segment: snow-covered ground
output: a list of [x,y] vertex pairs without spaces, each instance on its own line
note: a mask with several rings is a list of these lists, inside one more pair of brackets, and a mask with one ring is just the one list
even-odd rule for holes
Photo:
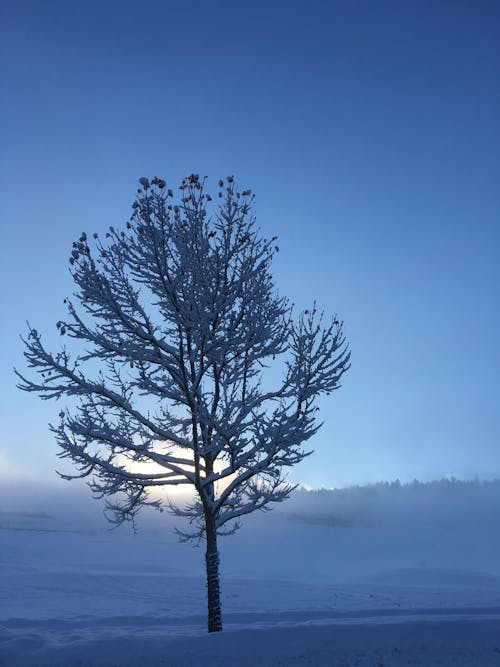
[[383,666],[420,665],[500,665],[500,506],[498,485],[442,485],[409,488],[379,487],[332,493],[301,493],[272,513],[250,518],[239,534],[221,540],[224,633],[206,635],[203,551],[177,542],[171,531],[172,519],[164,515],[145,516],[135,537],[126,526],[110,532],[100,513],[99,504],[75,492],[71,486],[49,494],[41,489],[0,491],[0,666],[93,667],[247,665]]

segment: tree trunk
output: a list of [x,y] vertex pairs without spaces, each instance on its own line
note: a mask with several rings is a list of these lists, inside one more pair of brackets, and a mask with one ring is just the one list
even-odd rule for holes
[[211,516],[206,517],[206,553],[205,557],[206,561],[207,589],[208,613],[208,633],[222,631],[222,621],[220,597],[219,570],[219,556],[217,548],[217,536],[215,523],[215,519]]

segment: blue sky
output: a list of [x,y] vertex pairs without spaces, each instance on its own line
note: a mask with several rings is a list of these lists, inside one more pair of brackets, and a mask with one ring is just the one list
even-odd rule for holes
[[327,311],[343,317],[352,349],[352,367],[341,390],[321,403],[324,427],[312,442],[317,452],[293,471],[292,477],[303,484],[332,486],[388,479],[500,476],[500,373],[499,332],[500,240],[500,10],[497,2],[322,2],[130,1],[78,3],[18,0],[1,6],[1,231],[0,294],[4,324],[1,329],[1,404],[0,461],[3,476],[52,481],[60,464],[46,425],[61,408],[16,390],[12,366],[24,367],[19,337],[27,319],[57,345],[55,323],[64,313],[63,298],[72,292],[67,260],[72,241],[83,231],[99,231],[127,220],[138,177],[157,174],[173,185],[193,170],[214,180],[231,173],[257,194],[257,219],[265,236],[280,236],[274,276],[281,291],[304,308],[315,299]]

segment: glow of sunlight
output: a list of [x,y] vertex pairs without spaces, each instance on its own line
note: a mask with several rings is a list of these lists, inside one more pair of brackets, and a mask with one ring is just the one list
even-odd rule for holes
[[[180,486],[150,487],[150,498],[154,500],[158,499],[165,501],[168,497],[176,503],[182,503],[192,498],[193,494],[193,488],[186,485],[178,485]],[[130,473],[147,474],[155,475],[165,473],[167,469],[152,461],[144,462],[130,461],[125,455],[121,455],[118,459],[118,464],[122,466]],[[185,457],[185,451],[181,450],[175,451],[175,448],[170,452],[174,455],[181,455]]]
[[[193,498],[194,492],[194,488],[189,485],[181,485],[177,486],[151,487],[150,492],[151,499],[160,499],[165,500],[166,496],[176,503],[185,502]],[[147,474],[155,475],[164,473],[166,469],[153,461],[143,462],[130,461],[125,455],[121,455],[118,459],[118,464],[122,466],[130,473]],[[233,474],[221,481],[216,483],[216,494],[219,495],[234,478],[237,474]],[[169,452],[174,456],[181,456],[185,458],[189,457],[185,449],[174,447]],[[214,468],[216,473],[222,470],[228,465],[224,460],[220,459],[216,461]]]

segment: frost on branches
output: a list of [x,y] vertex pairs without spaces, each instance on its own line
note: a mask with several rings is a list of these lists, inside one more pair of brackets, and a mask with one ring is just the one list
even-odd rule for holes
[[[92,244],[84,233],[74,245],[69,262],[77,290],[73,301],[67,300],[67,319],[56,324],[62,336],[81,341],[74,356],[65,348],[56,354],[45,349],[40,334],[31,327],[25,341],[27,364],[37,372],[36,380],[20,376],[20,389],[38,392],[43,399],[71,397],[70,406],[59,413],[59,425],[50,425],[60,448],[60,457],[72,460],[78,472],[72,477],[89,477],[91,491],[104,498],[112,522],[132,521],[142,505],[162,506],[157,494],[149,495],[160,487],[186,485],[194,488],[194,501],[184,508],[169,504],[170,511],[187,519],[181,539],[206,540],[209,631],[221,630],[217,535],[233,533],[243,515],[286,499],[294,487],[286,482],[286,470],[309,454],[302,446],[318,429],[316,397],[339,388],[340,379],[349,366],[349,355],[341,324],[336,318],[326,323],[314,307],[294,319],[290,302],[277,294],[270,271],[275,239],[262,239],[252,214],[253,196],[250,190],[238,191],[232,177],[219,181],[215,203],[205,191],[205,181],[193,174],[182,182],[177,199],[162,179],[141,179],[130,221],[122,232],[111,227],[103,240],[96,233]],[[275,389],[264,388],[261,375],[272,360],[281,359],[282,381]]]

